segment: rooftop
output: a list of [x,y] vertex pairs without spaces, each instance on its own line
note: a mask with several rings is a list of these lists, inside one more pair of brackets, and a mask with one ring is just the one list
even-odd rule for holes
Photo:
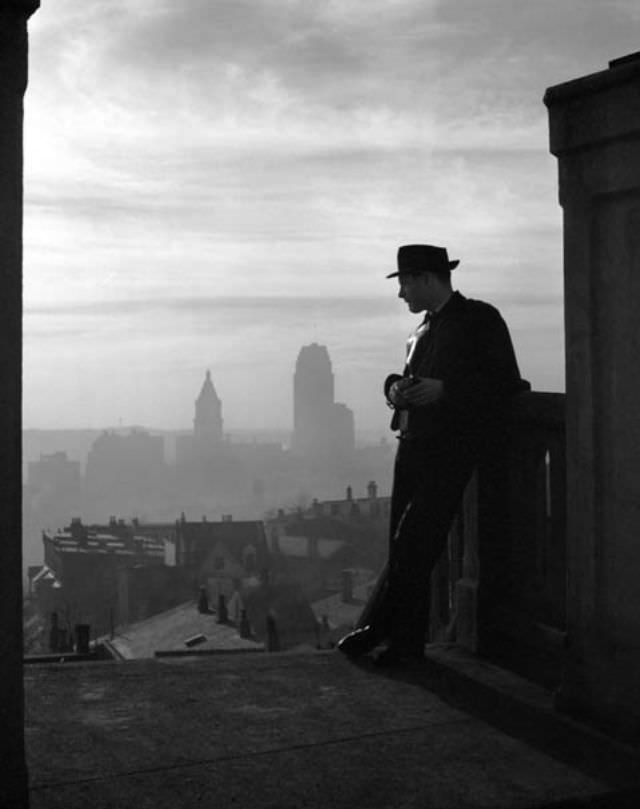
[[45,532],[45,536],[58,553],[69,554],[112,554],[127,556],[137,556],[142,555],[150,557],[164,558],[165,553],[164,542],[153,537],[135,534],[125,537],[96,530],[90,527],[85,532],[81,538],[75,535],[68,529],[50,535]]
[[240,637],[237,627],[219,623],[215,614],[205,614],[198,612],[195,602],[191,601],[141,621],[128,625],[108,643],[123,659],[152,658],[156,652],[188,652],[187,640],[201,636],[202,640],[194,647],[199,653],[218,651],[258,651],[263,649],[263,645],[251,640]]
[[[278,543],[279,551],[282,555],[293,557],[308,558],[309,554],[309,540],[307,536],[303,536],[284,534],[278,537]],[[316,537],[316,544],[317,542],[315,553],[318,558],[325,560],[329,559],[345,545],[344,541],[322,537]]]
[[552,714],[546,694],[485,664],[457,658],[444,648],[432,650],[428,663],[397,674],[383,673],[370,665],[354,664],[336,652],[257,654],[28,667],[26,671],[26,735],[32,809],[129,806],[179,809],[184,806],[375,809],[379,807],[420,807],[464,809],[468,807],[636,806],[631,796],[622,797],[638,773],[638,752]]
[[375,584],[376,578],[371,571],[355,569],[353,573],[354,582],[351,600],[345,601],[342,592],[338,592],[319,600],[314,601],[311,605],[317,620],[322,621],[324,617],[328,622],[330,630],[342,629],[347,630],[355,627],[362,613],[363,608]]

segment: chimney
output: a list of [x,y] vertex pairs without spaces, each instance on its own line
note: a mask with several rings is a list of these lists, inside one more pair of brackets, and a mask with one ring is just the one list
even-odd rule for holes
[[242,608],[241,612],[240,625],[240,629],[239,633],[242,638],[251,638],[251,629],[248,618],[246,609]]
[[90,624],[75,624],[76,652],[80,654],[88,654],[90,650]]
[[58,616],[56,612],[51,612],[51,626],[49,636],[49,651],[53,652],[57,652],[59,649],[59,633]]
[[218,594],[217,624],[226,624],[228,621],[228,614],[226,602],[224,594]]
[[345,569],[341,571],[342,581],[342,601],[347,604],[352,603],[353,599],[353,571],[349,569]]
[[350,502],[353,498],[353,491],[351,485],[348,485],[346,489],[346,500]]
[[207,593],[206,588],[203,584],[200,588],[197,606],[199,613],[205,614],[209,614],[209,606]]
[[369,500],[369,516],[376,519],[380,513],[380,504],[377,498],[377,485],[375,481],[370,481],[367,487],[367,489]]
[[74,517],[71,522],[70,531],[71,535],[74,540],[80,544],[84,544],[86,541],[86,533],[80,517]]
[[318,559],[318,538],[314,536],[307,536],[308,559]]
[[267,642],[267,652],[276,652],[280,650],[280,646],[277,627],[274,615],[270,611],[266,618]]

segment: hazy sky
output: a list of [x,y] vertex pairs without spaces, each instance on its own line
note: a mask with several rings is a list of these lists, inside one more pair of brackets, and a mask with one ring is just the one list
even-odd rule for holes
[[405,338],[417,321],[396,297],[396,281],[386,280],[399,244],[420,241],[446,245],[461,264],[454,274],[455,286],[466,295],[494,301],[510,324],[523,373],[538,390],[563,390],[561,211],[557,203],[556,160],[548,153],[547,116],[542,100],[545,87],[606,68],[609,60],[639,49],[640,6],[636,0],[161,0],[45,0],[30,22],[30,76],[25,119],[25,340],[24,415],[26,427],[105,426],[122,422],[174,428],[191,427],[194,401],[208,367],[221,399],[226,427],[289,427],[292,420],[292,375],[299,347],[314,340],[327,345],[333,362],[337,397],[355,410],[357,427],[384,429],[389,417],[380,395],[381,378],[402,366]]

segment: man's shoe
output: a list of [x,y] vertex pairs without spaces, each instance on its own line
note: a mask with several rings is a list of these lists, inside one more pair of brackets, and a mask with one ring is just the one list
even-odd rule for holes
[[377,667],[384,668],[398,668],[413,664],[419,663],[424,661],[424,651],[419,648],[404,648],[391,645],[379,653],[375,658],[374,662]]
[[380,643],[380,639],[370,626],[366,626],[355,630],[345,636],[338,642],[337,647],[339,651],[348,656],[353,657],[364,655],[371,651]]

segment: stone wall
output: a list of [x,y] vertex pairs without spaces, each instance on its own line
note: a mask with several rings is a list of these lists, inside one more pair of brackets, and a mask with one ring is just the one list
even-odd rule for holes
[[640,53],[612,62],[608,70],[548,89],[545,99],[550,117],[550,150],[558,158],[560,203],[564,212],[564,250],[566,350],[568,526],[568,656],[562,697],[567,708],[587,713],[628,736],[640,736],[640,462],[640,220]]

